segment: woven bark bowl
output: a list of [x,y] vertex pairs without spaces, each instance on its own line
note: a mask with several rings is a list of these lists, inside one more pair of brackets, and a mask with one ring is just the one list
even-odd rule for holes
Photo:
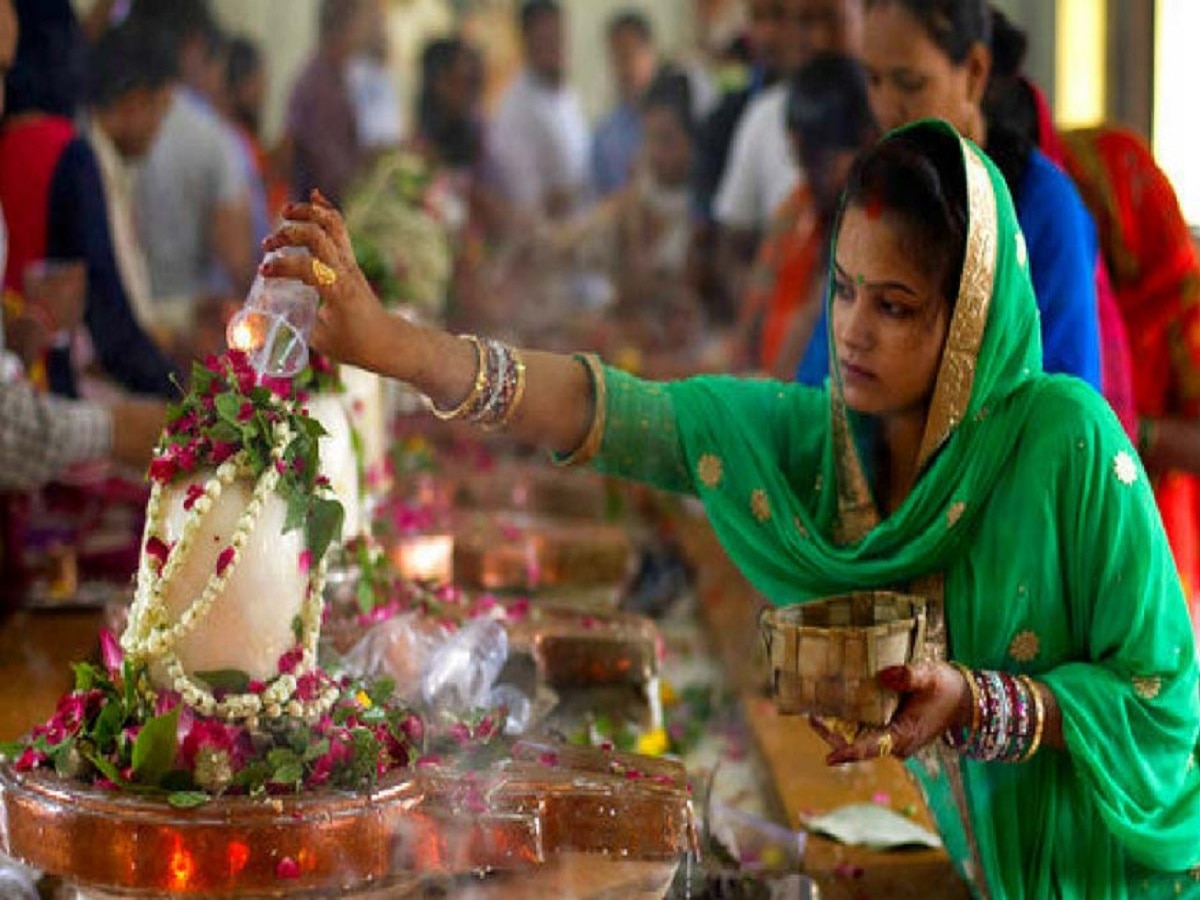
[[760,623],[771,669],[777,710],[782,714],[813,714],[873,725],[887,724],[898,706],[899,695],[877,683],[877,673],[885,668],[912,662],[925,639],[925,598],[891,592],[858,592],[782,608],[765,610]]

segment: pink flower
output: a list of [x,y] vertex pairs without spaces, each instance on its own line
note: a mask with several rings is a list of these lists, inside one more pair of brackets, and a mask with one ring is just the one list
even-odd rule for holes
[[323,673],[315,669],[297,678],[297,684],[295,694],[296,698],[302,702],[310,702],[316,700],[320,694],[323,687]]
[[473,730],[471,735],[474,740],[481,741],[486,741],[495,735],[498,729],[498,723],[490,716],[485,716],[476,726]]
[[198,500],[205,495],[205,489],[202,485],[196,484],[192,484],[188,486],[183,504],[184,509],[190,511],[195,505]]
[[185,472],[192,472],[196,469],[197,455],[196,449],[192,444],[188,446],[176,449],[175,460],[178,470]]
[[237,451],[237,446],[234,442],[216,441],[212,443],[211,457],[213,464],[217,465],[221,464],[233,456]]
[[34,769],[46,762],[48,758],[45,754],[35,750],[31,747],[27,747],[15,763],[16,770],[19,772],[26,772]]
[[148,475],[150,480],[162,484],[168,484],[174,478],[178,471],[177,463],[173,457],[166,455],[161,455],[151,460]]
[[196,784],[204,790],[219,792],[228,787],[236,773],[243,767],[250,752],[250,739],[248,733],[236,726],[227,725],[213,718],[197,718],[182,740],[179,750],[180,759],[186,769],[191,773]]
[[553,768],[558,766],[559,759],[557,754],[553,752],[544,752],[539,757],[539,762],[544,766]]
[[328,477],[323,475],[319,475],[315,480],[315,484],[319,487],[326,488],[330,487],[331,483]]
[[310,787],[319,786],[329,781],[338,767],[352,763],[354,754],[352,740],[345,731],[335,731],[327,735],[329,742],[329,750],[314,761],[312,771],[305,783]]
[[285,400],[290,398],[292,394],[292,382],[290,379],[267,376],[262,379],[262,384],[275,395],[280,398]]
[[303,658],[303,649],[299,647],[295,647],[285,652],[279,659],[277,666],[280,674],[292,674],[295,672]]
[[262,694],[266,689],[266,683],[260,680],[250,680],[247,685],[247,693]]
[[424,741],[425,728],[423,720],[415,714],[411,713],[398,724],[401,731],[412,745],[419,748],[423,745]]
[[195,411],[189,411],[168,425],[167,430],[168,434],[174,435],[181,434],[188,434],[193,432],[197,423],[197,417]]
[[278,861],[276,868],[276,878],[282,880],[291,880],[299,878],[301,874],[300,867],[296,860],[289,856],[285,856]]
[[234,560],[236,553],[233,547],[226,547],[221,552],[218,557],[216,564],[216,573],[218,577],[222,577]]
[[97,689],[85,692],[73,692],[64,696],[59,700],[55,713],[48,722],[32,729],[31,734],[32,739],[44,738],[48,746],[56,746],[79,732],[86,720],[98,713],[105,703],[102,692]]
[[103,662],[111,677],[121,672],[124,658],[123,651],[118,641],[112,632],[106,628],[102,628],[99,634],[99,640]]
[[146,541],[145,551],[147,555],[157,563],[157,567],[161,570],[165,565],[171,552],[173,545],[169,545],[157,536],[152,536]]
[[416,762],[417,769],[429,769],[439,767],[442,763],[441,757],[436,754],[428,754],[420,757]]
[[306,549],[299,554],[298,564],[298,568],[301,575],[308,575],[311,569],[312,563],[312,554],[311,550]]
[[448,733],[452,740],[461,747],[465,747],[470,745],[472,736],[470,727],[466,723],[460,722],[456,722],[449,728]]
[[520,598],[509,605],[506,612],[507,618],[511,621],[520,621],[524,619],[528,616],[530,608],[530,601],[526,598]]
[[292,469],[297,473],[303,473],[306,465],[306,461],[304,457],[300,456],[296,456],[293,460],[292,465]]
[[158,693],[155,704],[154,715],[161,716],[168,713],[180,704],[182,700],[181,696],[178,692],[171,690],[165,690]]
[[[225,358],[232,370],[236,372],[249,370],[250,366],[248,354],[244,350],[232,349],[225,352]],[[206,357],[205,364],[214,373],[223,374],[223,369],[220,358],[211,354]]]
[[249,422],[255,417],[255,408],[253,403],[249,401],[244,401],[240,407],[237,416],[237,421],[244,424]]

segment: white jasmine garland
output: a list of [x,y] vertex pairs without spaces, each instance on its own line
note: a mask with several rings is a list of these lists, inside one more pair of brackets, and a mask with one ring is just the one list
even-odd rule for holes
[[[285,715],[313,720],[328,710],[340,694],[336,687],[326,688],[310,701],[296,699],[297,679],[315,669],[326,569],[324,558],[313,567],[299,618],[299,661],[293,673],[282,673],[270,681],[261,695],[250,692],[216,698],[208,686],[186,674],[174,648],[209,615],[241,559],[241,552],[257,525],[268,497],[278,488],[286,451],[295,436],[287,422],[278,422],[272,430],[271,461],[258,477],[251,497],[224,552],[231,552],[223,567],[209,575],[202,593],[170,624],[163,595],[192,550],[199,528],[224,489],[238,479],[255,476],[248,454],[243,450],[221,464],[204,486],[185,517],[178,542],[169,551],[163,563],[146,551],[151,540],[164,541],[164,484],[159,481],[154,482],[148,506],[135,596],[122,644],[129,658],[147,664],[158,662],[164,666],[171,686],[188,706],[207,716],[217,716],[228,721],[240,720],[250,729],[258,728],[260,717],[277,718]],[[153,706],[158,696],[145,680],[138,686],[144,698]]]

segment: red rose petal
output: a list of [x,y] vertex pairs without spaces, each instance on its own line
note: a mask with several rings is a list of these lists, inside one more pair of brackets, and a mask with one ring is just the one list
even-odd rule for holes
[[235,551],[233,547],[226,547],[221,551],[216,563],[216,573],[219,577],[224,575],[225,572],[232,563],[235,556]]

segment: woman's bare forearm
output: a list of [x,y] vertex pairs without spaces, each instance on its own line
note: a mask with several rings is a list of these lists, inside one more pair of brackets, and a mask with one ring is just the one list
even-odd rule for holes
[[[523,442],[563,454],[571,453],[582,444],[590,428],[595,412],[592,384],[586,370],[578,360],[566,355],[534,351],[521,351],[526,368],[524,394],[505,431]],[[365,361],[368,367],[386,376],[404,381],[428,396],[439,410],[452,410],[459,406],[473,390],[478,372],[478,355],[473,343],[440,330],[414,325],[390,317],[375,333],[377,337]]]

